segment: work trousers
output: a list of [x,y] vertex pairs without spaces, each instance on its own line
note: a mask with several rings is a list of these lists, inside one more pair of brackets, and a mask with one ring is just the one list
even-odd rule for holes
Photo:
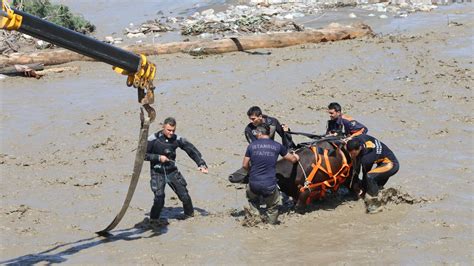
[[249,185],[247,185],[246,194],[249,204],[249,209],[252,215],[260,216],[260,210],[259,212],[261,200],[262,199],[266,206],[266,213],[268,217],[268,222],[272,224],[278,224],[279,208],[281,205],[281,201],[280,192],[277,186],[275,189],[270,195],[266,196],[259,195],[252,192]]
[[150,212],[150,219],[159,219],[162,210],[164,206],[165,200],[165,185],[168,184],[176,194],[181,202],[183,203],[184,214],[187,216],[193,216],[194,212],[192,201],[187,189],[187,185],[186,181],[182,175],[178,170],[173,171],[170,173],[162,173],[151,170],[151,178],[150,182],[151,188],[154,194],[154,200],[153,205]]

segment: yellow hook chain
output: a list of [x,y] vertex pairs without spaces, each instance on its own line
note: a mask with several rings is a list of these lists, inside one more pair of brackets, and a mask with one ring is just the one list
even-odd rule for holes
[[21,26],[23,18],[21,15],[15,14],[6,1],[7,0],[2,0],[2,7],[0,23],[0,28],[7,30],[18,30]]
[[129,87],[133,86],[133,87],[138,89],[138,100],[145,108],[151,120],[153,121],[155,117],[155,113],[153,108],[149,105],[154,103],[154,88],[153,82],[156,72],[156,66],[152,63],[147,60],[146,56],[141,54],[140,56],[141,58],[140,66],[139,70],[135,73],[131,73],[121,68],[117,67],[113,67],[114,71],[124,75],[128,75],[126,83]]

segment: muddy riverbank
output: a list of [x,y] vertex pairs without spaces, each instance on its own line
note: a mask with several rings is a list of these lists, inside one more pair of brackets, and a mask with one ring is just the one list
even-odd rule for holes
[[[180,54],[152,57],[158,68],[156,107],[159,121],[169,115],[178,119],[178,134],[185,136],[201,150],[210,167],[210,175],[200,174],[182,151],[177,155],[198,215],[183,222],[176,219],[182,211],[180,203],[168,187],[164,216],[171,224],[156,231],[145,231],[133,227],[148,214],[153,196],[149,187],[149,171],[146,163],[129,211],[111,239],[96,237],[93,233],[109,223],[121,206],[129,182],[139,127],[139,111],[134,90],[125,86],[124,78],[116,74],[105,64],[87,62],[70,64],[79,68],[78,72],[49,75],[39,80],[20,78],[7,78],[0,81],[1,116],[1,157],[0,226],[1,230],[0,263],[46,263],[102,264],[106,263],[177,264],[452,264],[470,265],[473,260],[473,137],[472,50],[473,6],[469,4],[441,8],[429,14],[417,14],[402,20],[387,20],[392,30],[379,29],[380,37],[268,50],[270,55],[239,53],[201,57]],[[395,152],[400,161],[401,171],[386,184],[423,201],[415,204],[388,204],[383,212],[367,216],[362,202],[327,199],[304,216],[291,213],[282,215],[280,226],[242,227],[240,211],[245,203],[244,190],[228,183],[227,174],[239,168],[246,144],[242,131],[247,122],[246,111],[250,105],[259,105],[269,114],[290,125],[294,131],[323,132],[327,118],[324,107],[331,101],[339,101],[347,112],[369,127],[370,133],[379,138]],[[160,124],[156,122],[150,127],[156,131]],[[446,23],[447,16],[458,25]]]

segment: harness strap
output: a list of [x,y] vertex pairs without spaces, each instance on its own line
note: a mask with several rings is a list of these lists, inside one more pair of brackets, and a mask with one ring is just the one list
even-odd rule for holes
[[[310,147],[315,156],[315,163],[312,164],[313,169],[307,177],[305,181],[305,185],[300,190],[300,192],[304,192],[305,188],[309,190],[311,194],[308,198],[308,202],[309,204],[312,198],[323,198],[325,195],[328,188],[330,188],[335,192],[338,188],[345,180],[348,176],[350,172],[351,165],[347,164],[347,159],[345,155],[339,147],[335,146],[336,149],[342,158],[342,164],[339,170],[334,174],[329,160],[328,154],[329,150],[325,149],[323,153],[326,168],[322,167],[322,158],[318,154],[317,150],[315,146]],[[328,175],[330,179],[320,182],[316,183],[312,183],[314,177],[319,169]]]
[[320,167],[321,163],[321,159],[320,156],[318,156],[317,152],[316,147],[312,146],[309,148],[312,150],[315,157],[315,160],[316,164],[313,163],[312,166],[313,168],[309,175],[307,177],[305,181],[305,187],[306,187],[310,184],[311,184],[314,177]]

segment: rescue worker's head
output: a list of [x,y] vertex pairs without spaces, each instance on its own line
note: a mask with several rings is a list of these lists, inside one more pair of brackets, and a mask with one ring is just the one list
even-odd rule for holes
[[341,105],[336,102],[333,102],[328,105],[328,113],[330,117],[331,120],[335,120],[339,118],[341,115],[342,110]]
[[175,133],[176,127],[176,121],[173,117],[169,117],[164,120],[162,128],[163,128],[162,131],[163,135],[167,138],[172,138]]
[[360,153],[362,149],[363,143],[359,139],[355,138],[350,140],[349,140],[346,145],[346,148],[349,153],[350,153],[351,157],[352,158],[356,158]]
[[257,139],[265,138],[269,138],[270,130],[270,126],[264,123],[263,123],[259,125],[258,125],[255,130],[256,130],[256,135]]
[[247,114],[251,122],[254,126],[257,126],[263,123],[263,117],[262,110],[257,106],[252,106],[247,112]]

